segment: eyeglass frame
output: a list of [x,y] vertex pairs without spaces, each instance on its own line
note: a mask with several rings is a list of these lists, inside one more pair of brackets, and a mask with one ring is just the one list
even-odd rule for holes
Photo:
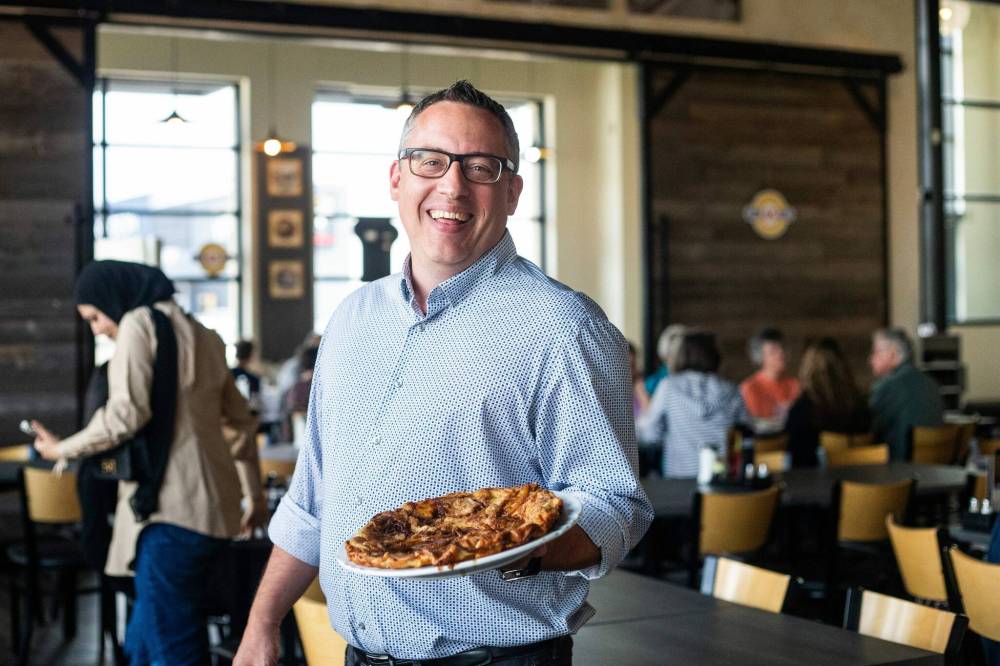
[[[502,176],[505,168],[513,174],[516,174],[516,168],[512,159],[488,153],[479,152],[463,154],[455,154],[436,148],[418,147],[400,149],[397,160],[407,159],[411,174],[423,178],[435,179],[442,178],[448,173],[452,164],[458,161],[463,178],[470,182],[478,184],[496,184]],[[495,181],[476,181],[467,177],[464,171],[464,159],[472,157],[487,157],[498,160],[501,166]],[[418,151],[425,151],[445,155],[449,161],[445,168],[439,176],[429,176],[417,173],[413,170],[411,158],[412,154]]]

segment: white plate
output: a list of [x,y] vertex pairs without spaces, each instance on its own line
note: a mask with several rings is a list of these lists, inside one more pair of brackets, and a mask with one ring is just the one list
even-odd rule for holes
[[514,548],[481,558],[466,561],[453,565],[432,566],[403,569],[387,569],[363,566],[350,561],[343,546],[335,557],[339,565],[352,572],[360,575],[395,578],[437,578],[463,576],[489,569],[494,569],[514,562],[524,557],[540,546],[560,537],[576,523],[582,510],[582,505],[575,496],[558,491],[553,492],[563,501],[562,512],[550,532],[543,536]]

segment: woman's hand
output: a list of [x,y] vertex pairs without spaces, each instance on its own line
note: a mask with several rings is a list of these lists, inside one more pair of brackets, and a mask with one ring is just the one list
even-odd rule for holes
[[60,439],[42,425],[39,421],[34,420],[30,423],[36,434],[33,446],[42,458],[46,460],[55,461],[60,458],[59,445]]
[[250,501],[241,521],[241,531],[240,536],[245,537],[252,537],[254,529],[266,527],[269,517],[269,513],[266,500],[261,497],[254,500]]

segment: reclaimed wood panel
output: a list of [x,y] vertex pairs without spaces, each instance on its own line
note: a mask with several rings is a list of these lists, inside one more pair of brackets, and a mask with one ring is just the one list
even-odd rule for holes
[[[18,21],[0,19],[0,129],[0,237],[0,444],[25,440],[16,427],[21,418],[39,418],[59,434],[70,434],[78,426],[78,408],[81,331],[72,301],[72,288],[77,269],[77,229],[74,223],[74,209],[91,194],[86,191],[86,177],[90,167],[88,113],[90,98],[83,88]],[[82,59],[82,30],[61,27],[52,32],[78,59]]]
[[[784,330],[792,357],[790,371],[797,371],[798,357],[806,341],[830,334],[842,344],[862,382],[869,381],[866,359],[871,331],[885,323],[886,293],[884,190],[880,135],[840,81],[762,72],[697,71],[649,123],[650,185],[649,270],[651,337],[672,321],[706,328],[717,333],[724,359],[723,374],[737,382],[753,370],[744,350],[747,337],[760,327],[770,324]],[[762,240],[742,218],[742,209],[764,187],[781,190],[799,216],[782,238]],[[673,74],[667,68],[651,73],[656,86],[663,87]]]

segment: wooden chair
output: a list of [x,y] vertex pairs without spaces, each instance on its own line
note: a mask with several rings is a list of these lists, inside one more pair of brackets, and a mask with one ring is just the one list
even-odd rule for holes
[[788,442],[788,434],[776,434],[778,435],[759,436],[754,439],[753,444],[753,448],[755,456],[761,453],[774,452],[779,451],[783,452],[787,450]]
[[979,450],[982,455],[993,455],[1000,454],[1000,439],[987,439],[979,442]]
[[[52,531],[58,528],[76,524],[82,519],[76,487],[76,475],[68,471],[58,477],[46,468],[24,467],[19,471],[18,480],[21,497],[21,511],[24,536],[22,542],[8,546],[7,553],[9,561],[21,571],[22,575],[11,575],[10,587],[12,635],[20,663],[27,663],[35,621],[43,619],[42,614],[40,575],[42,571],[56,573],[58,581],[57,590],[49,593],[58,596],[62,603],[64,640],[70,640],[76,635],[76,595],[83,592],[97,592],[97,589],[77,590],[76,583],[78,573],[87,568],[76,536]],[[103,623],[98,623],[101,659],[104,651]],[[21,599],[23,595],[25,603],[25,617],[21,618]]]
[[941,426],[915,426],[912,431],[912,451],[911,460],[915,463],[949,465],[954,463],[958,452],[959,426],[951,424],[946,424]]
[[296,461],[294,459],[290,460],[279,460],[269,459],[261,457],[259,461],[260,465],[262,481],[265,485],[286,485],[294,473]]
[[314,579],[307,592],[292,606],[307,666],[343,666],[345,659],[346,642],[330,625],[325,598],[320,587],[318,579]]
[[886,516],[891,514],[901,518],[907,514],[914,493],[915,481],[910,478],[899,482],[878,484],[837,481],[834,485],[831,498],[831,528],[826,551],[827,560],[826,589],[829,601],[833,601],[832,592],[841,581],[842,558],[847,550],[876,561],[891,569]]
[[778,473],[787,471],[788,467],[788,453],[783,450],[775,450],[777,451],[755,452],[754,457],[754,461],[756,465],[765,464],[770,473]]
[[848,593],[844,622],[844,629],[855,630],[864,635],[929,651],[944,655],[945,664],[957,663],[963,637],[969,621],[965,616],[866,590],[850,589]]
[[727,558],[710,556],[706,558],[703,570],[701,593],[720,599],[776,613],[780,613],[784,604],[791,579],[790,575],[774,572]]
[[831,450],[827,452],[827,466],[832,467],[855,465],[870,465],[885,464],[889,462],[889,448],[887,444],[856,447],[839,450]]
[[692,514],[695,533],[693,543],[697,544],[697,551],[693,551],[689,567],[689,584],[693,588],[696,583],[698,566],[702,557],[712,555],[751,553],[765,546],[770,531],[780,492],[776,485],[759,491],[724,493],[699,492],[694,495]]
[[1000,641],[1000,565],[979,560],[967,555],[953,545],[949,550],[950,558],[963,608],[969,619],[971,629],[981,636],[994,641]]
[[946,547],[947,539],[945,530],[939,527],[923,528],[904,527],[897,522],[892,514],[885,516],[885,522],[905,590],[910,595],[918,600],[945,605],[953,609],[957,608],[956,599],[948,582],[951,573],[947,571]]
[[28,444],[22,444],[20,445],[13,445],[0,447],[0,462],[27,462],[30,458],[30,452],[31,446]]
[[820,447],[824,449],[827,453],[832,450],[838,450],[855,447],[873,445],[873,437],[871,433],[844,433],[828,431],[822,431],[819,436]]

